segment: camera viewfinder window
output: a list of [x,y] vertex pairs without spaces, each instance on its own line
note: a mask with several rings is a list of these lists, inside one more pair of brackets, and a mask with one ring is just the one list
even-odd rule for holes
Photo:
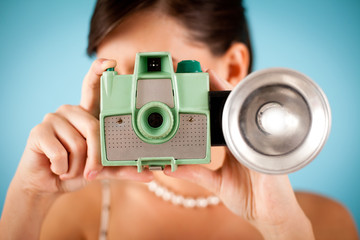
[[152,72],[161,71],[161,58],[156,58],[157,57],[153,58],[148,58],[147,60],[148,72]]

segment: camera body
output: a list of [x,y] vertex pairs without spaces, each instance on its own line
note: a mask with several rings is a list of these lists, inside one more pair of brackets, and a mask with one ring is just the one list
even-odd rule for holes
[[135,60],[134,73],[130,75],[119,75],[112,69],[106,69],[101,78],[100,126],[101,142],[101,157],[103,166],[137,166],[139,173],[146,165],[151,169],[162,169],[166,165],[171,165],[172,172],[176,170],[178,164],[201,164],[210,162],[210,128],[209,91],[209,75],[202,72],[199,62],[191,60],[186,60],[179,63],[175,74],[170,53],[166,52],[149,52],[147,53],[138,53]]

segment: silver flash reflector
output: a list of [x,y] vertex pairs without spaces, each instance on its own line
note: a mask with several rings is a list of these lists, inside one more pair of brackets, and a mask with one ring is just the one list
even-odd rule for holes
[[239,162],[254,170],[269,174],[286,174],[300,169],[313,160],[321,150],[328,138],[331,126],[331,114],[329,104],[325,95],[318,85],[302,73],[287,68],[271,68],[252,73],[240,82],[230,94],[225,104],[222,117],[222,129],[227,146]]

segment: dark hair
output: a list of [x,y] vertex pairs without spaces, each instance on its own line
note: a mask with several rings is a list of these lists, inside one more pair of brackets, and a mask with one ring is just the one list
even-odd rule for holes
[[234,42],[242,42],[248,47],[250,54],[250,59],[249,72],[251,71],[252,63],[252,51],[248,26],[241,0],[145,0],[98,0],[91,20],[90,31],[88,39],[88,45],[87,52],[90,57],[96,51],[98,46],[105,36],[127,17],[136,12],[142,10],[159,7],[166,14],[175,18],[189,30],[192,38],[197,41],[207,44],[211,52],[215,55],[223,55]]

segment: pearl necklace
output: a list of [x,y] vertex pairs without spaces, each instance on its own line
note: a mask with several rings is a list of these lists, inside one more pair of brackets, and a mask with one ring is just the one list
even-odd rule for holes
[[150,191],[155,193],[155,195],[161,198],[166,201],[173,203],[175,205],[182,206],[186,208],[204,208],[210,206],[215,206],[219,204],[220,200],[217,196],[213,195],[208,197],[203,197],[195,198],[185,197],[181,195],[175,193],[169,190],[165,187],[158,185],[155,181],[151,181],[153,182],[148,183],[148,188]]

